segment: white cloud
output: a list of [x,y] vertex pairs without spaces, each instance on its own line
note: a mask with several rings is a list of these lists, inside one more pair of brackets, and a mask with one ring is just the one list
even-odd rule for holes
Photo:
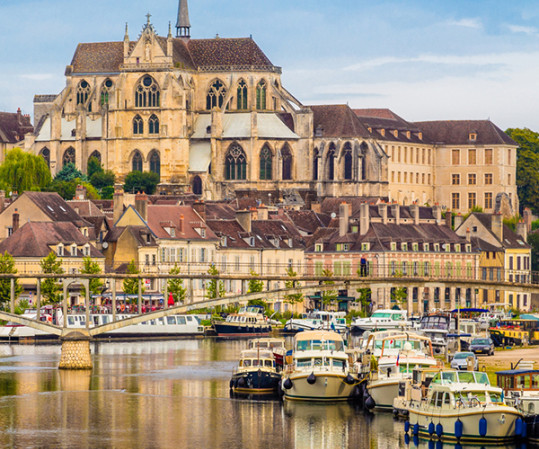
[[32,74],[22,74],[21,77],[27,79],[36,81],[40,81],[52,79],[56,77],[55,75],[48,73],[36,73]]
[[517,25],[512,25],[511,24],[507,25],[507,27],[511,32],[516,33],[523,33],[528,35],[532,35],[537,33],[538,30],[536,28],[527,26]]
[[468,28],[475,29],[482,29],[483,26],[481,21],[477,18],[465,18],[458,20],[454,20],[446,22],[448,24],[446,25],[455,26]]

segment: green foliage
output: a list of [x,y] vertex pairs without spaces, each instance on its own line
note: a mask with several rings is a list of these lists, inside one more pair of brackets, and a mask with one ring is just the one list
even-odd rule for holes
[[399,306],[403,306],[407,304],[407,288],[405,287],[396,287],[391,289],[391,300],[395,301]]
[[539,212],[539,133],[532,131],[527,128],[510,128],[505,131],[510,137],[518,143],[519,147],[517,150],[517,164],[516,175],[517,191],[521,208],[528,207],[536,213]]
[[483,212],[483,208],[477,204],[470,209],[470,213],[481,213]]
[[539,233],[529,233],[527,241],[531,248],[531,271],[539,271]]
[[[324,310],[325,310],[337,300],[338,294],[337,290],[326,290],[321,293],[321,297]],[[333,277],[333,272],[327,268],[322,271],[322,277]],[[336,283],[330,280],[323,281],[323,285],[332,285]]]
[[88,162],[88,178],[90,183],[96,190],[99,194],[101,198],[109,199],[113,197],[115,178],[115,174],[110,170],[104,170],[101,164],[97,158],[91,157]]
[[[303,303],[304,299],[303,293],[299,292],[294,294],[288,294],[284,296],[284,301],[290,304],[294,304]],[[289,280],[285,281],[285,287],[288,289],[292,289],[300,286],[300,283],[296,280]],[[297,274],[290,265],[287,271],[287,275],[291,278],[296,278]]]
[[89,158],[88,163],[87,173],[89,180],[92,176],[92,175],[98,172],[103,172],[103,169],[101,164],[98,158],[92,156],[92,157]]
[[[49,303],[58,303],[62,301],[62,286],[55,278],[47,278],[42,280],[41,285],[41,293],[45,299],[44,304]],[[43,273],[56,274],[63,274],[64,270],[62,267],[62,260],[57,258],[56,254],[51,251],[48,256],[47,256],[40,261],[40,265]]]
[[[81,274],[97,274],[101,273],[101,269],[98,263],[94,261],[89,257],[83,257],[83,266],[81,270]],[[97,278],[89,278],[89,285],[90,295],[99,295],[102,291],[103,283],[101,279]],[[86,290],[84,286],[82,286],[82,293],[85,298],[86,295]]]
[[363,317],[367,316],[369,305],[370,307],[371,301],[372,292],[370,288],[358,288],[357,291],[359,294],[358,302],[359,302],[361,306],[361,310],[360,315]]
[[75,178],[68,181],[63,180],[59,180],[55,178],[52,182],[48,187],[47,190],[56,192],[66,200],[71,200],[75,197],[77,185],[81,185],[86,188],[86,192],[87,198],[92,199],[101,199],[100,195],[92,184],[79,178]]
[[537,229],[539,229],[539,220],[534,220],[533,222],[532,220],[531,226],[531,230],[533,231]]
[[[139,289],[139,278],[127,278],[123,280],[123,290],[125,294],[132,295],[138,295]],[[127,269],[127,274],[139,274],[140,272],[138,269],[134,259],[129,262]],[[141,285],[141,293],[144,293],[144,287],[145,286]]]
[[512,230],[515,231],[517,223],[520,221],[521,217],[522,216],[518,215],[518,214],[508,219],[503,219],[503,224],[507,226]]
[[[7,274],[13,274],[17,273],[17,269],[15,267],[15,259],[8,253],[6,252],[2,255],[0,255],[0,273]],[[0,306],[3,306],[9,304],[11,297],[11,279],[0,279]],[[15,279],[15,299],[19,296],[22,291],[22,287],[17,279]]]
[[29,303],[27,299],[23,299],[18,302],[15,308],[15,314],[20,315],[24,314],[25,310],[29,309],[30,307]]
[[144,172],[134,171],[129,173],[126,177],[124,187],[125,192],[133,193],[142,192],[147,194],[151,194],[155,193],[156,187],[160,180],[158,174],[151,172]]
[[20,193],[27,191],[39,191],[44,189],[51,183],[51,176],[49,168],[43,157],[34,155],[26,152],[18,148],[14,148],[6,153],[5,160],[0,166],[0,187],[6,191],[16,191]]
[[86,176],[80,171],[76,167],[74,163],[70,162],[65,164],[62,169],[58,172],[54,178],[54,180],[61,181],[71,181],[77,178],[81,180],[86,181]]
[[[206,290],[206,297],[209,299],[214,299],[218,297],[222,297],[226,294],[223,281],[215,279],[211,279],[207,281]],[[211,276],[215,276],[219,275],[219,271],[214,264],[211,264],[207,272]]]
[[[185,300],[186,296],[187,289],[183,286],[183,279],[176,278],[172,278],[167,280],[167,289],[170,294],[172,294],[175,303],[179,303],[183,304]],[[171,268],[169,272],[170,275],[180,275],[180,268],[176,262],[173,268]],[[165,301],[168,301],[168,298],[164,298]]]
[[258,273],[257,273],[252,270],[251,269],[250,275],[251,273],[251,279],[249,280],[248,287],[248,293],[252,293],[261,292],[264,290],[264,282],[261,280],[257,279],[258,275]]

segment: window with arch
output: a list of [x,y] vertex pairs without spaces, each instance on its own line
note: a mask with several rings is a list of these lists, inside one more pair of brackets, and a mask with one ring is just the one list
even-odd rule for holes
[[319,165],[319,150],[316,148],[315,147],[313,158],[313,180],[318,180],[319,174],[318,163]]
[[76,103],[77,105],[81,104],[85,104],[88,100],[89,95],[90,91],[90,86],[86,80],[81,80],[77,87],[76,96]]
[[285,145],[281,151],[282,165],[282,180],[292,180],[292,154],[288,145]]
[[46,147],[44,147],[40,152],[39,154],[45,161],[49,167],[50,169],[50,150]]
[[246,158],[245,154],[241,146],[234,142],[230,147],[225,157],[225,180],[246,180],[246,169],[247,165]]
[[226,88],[224,84],[220,80],[216,80],[210,87],[208,91],[207,98],[207,107],[206,105],[207,110],[211,110],[212,108],[217,107],[221,108],[223,104],[226,93]]
[[159,87],[154,79],[150,76],[146,74],[139,82],[136,87],[135,94],[135,106],[139,108],[146,107],[160,107],[160,91]]
[[335,149],[335,145],[332,143],[330,146],[327,156],[326,162],[327,164],[327,179],[330,180],[334,180],[335,178],[335,155],[336,151]]
[[360,170],[361,175],[361,179],[363,180],[367,179],[367,174],[366,159],[368,151],[368,146],[364,141],[360,146],[362,158],[361,161],[361,172]]
[[159,175],[160,177],[160,156],[158,152],[159,151],[153,150],[150,155],[149,159],[150,165],[150,171]]
[[346,142],[343,149],[343,174],[345,180],[352,180],[353,167],[352,148],[350,143]]
[[108,79],[106,79],[102,87],[100,97],[100,102],[101,106],[108,105],[109,103],[110,97],[111,91],[112,93],[113,84],[112,80]]
[[136,115],[133,120],[133,134],[138,135],[142,135],[144,126],[142,118],[138,115]]
[[149,134],[159,134],[159,121],[158,117],[154,114],[152,114],[149,119],[148,123],[149,127]]
[[260,180],[272,180],[272,162],[273,156],[270,148],[265,144],[260,153]]
[[137,171],[142,172],[143,170],[143,159],[141,154],[138,150],[133,154],[132,161],[132,171]]
[[240,110],[245,110],[247,109],[248,101],[248,92],[247,85],[244,80],[240,80],[238,84],[237,93],[237,109]]
[[95,150],[96,151],[93,151],[89,157],[89,161],[92,158],[98,159],[99,163],[102,163],[101,153],[99,151]]
[[201,195],[203,190],[203,185],[200,176],[196,175],[195,175],[192,182],[192,189],[194,194],[197,195]]
[[256,91],[256,99],[257,109],[260,110],[265,110],[266,108],[266,98],[267,90],[266,81],[262,80],[258,83]]
[[75,150],[73,147],[69,147],[64,153],[62,160],[62,166],[64,166],[68,164],[68,163],[72,163],[75,164],[76,156]]

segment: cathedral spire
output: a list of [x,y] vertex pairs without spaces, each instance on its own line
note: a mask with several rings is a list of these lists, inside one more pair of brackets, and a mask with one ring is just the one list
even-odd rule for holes
[[179,0],[178,18],[176,26],[177,32],[177,37],[190,38],[190,26],[187,0]]

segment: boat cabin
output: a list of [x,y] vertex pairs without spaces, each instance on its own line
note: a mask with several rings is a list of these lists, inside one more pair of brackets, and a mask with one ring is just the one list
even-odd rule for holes
[[329,331],[305,331],[296,335],[294,345],[294,351],[345,351],[345,345],[343,339],[338,333]]
[[527,369],[516,369],[512,370],[508,370],[496,372],[497,380],[497,385],[504,390],[505,395],[506,394],[513,390],[526,391],[530,391],[539,390],[539,370]]
[[252,350],[246,350],[241,352],[238,369],[263,368],[261,367],[276,369],[275,359],[272,352],[266,350],[262,351]]

